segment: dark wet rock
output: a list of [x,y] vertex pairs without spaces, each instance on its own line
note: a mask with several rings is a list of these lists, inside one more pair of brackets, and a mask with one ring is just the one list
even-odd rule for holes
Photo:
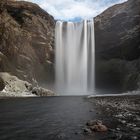
[[84,128],[83,130],[85,134],[91,134],[92,132],[90,128]]
[[126,121],[125,120],[121,120],[122,125],[123,124],[126,124]]
[[140,117],[138,116],[136,116],[135,120],[138,121],[140,121]]
[[90,130],[97,132],[104,132],[108,131],[108,129],[104,124],[103,126],[102,121],[98,120],[91,120],[89,121],[88,121],[86,125],[87,125]]
[[55,93],[53,91],[45,89],[46,88],[39,87],[35,87],[32,89],[32,93],[38,96],[55,96]]
[[136,132],[140,132],[140,127],[134,127],[132,130]]
[[138,137],[136,136],[132,136],[131,139],[134,140],[138,140]]
[[92,131],[99,132],[104,132],[108,131],[108,129],[105,125],[101,124],[96,125],[90,126],[90,128]]
[[0,91],[1,91],[5,88],[5,84],[2,78],[0,76]]
[[138,139],[134,139],[138,137],[133,136],[123,135],[121,139],[122,140],[136,140]]
[[139,88],[140,88],[140,33],[140,1],[138,0],[128,0],[127,2],[120,4],[118,4],[109,8],[101,14],[95,18],[95,31],[96,53],[96,80],[97,86],[104,87],[114,87],[118,89],[125,90],[133,90]]
[[23,80],[27,81],[32,82],[32,79],[35,79],[40,82],[48,81],[53,80],[53,76],[54,48],[54,34],[55,22],[53,18],[46,12],[37,5],[29,2],[21,1],[4,0],[0,0],[0,71],[3,72],[9,72],[13,75],[14,75]]
[[95,125],[102,124],[102,121],[100,120],[91,120],[86,123],[87,126],[91,126]]
[[29,90],[27,91],[32,91],[33,89],[33,88],[32,84],[28,83],[25,83],[25,87]]
[[130,123],[129,122],[126,126],[131,128],[132,127],[136,127],[136,124]]
[[102,140],[122,140],[122,134],[120,133],[116,133],[112,134],[106,137],[101,139]]
[[117,132],[118,131],[122,130],[120,128],[116,128]]

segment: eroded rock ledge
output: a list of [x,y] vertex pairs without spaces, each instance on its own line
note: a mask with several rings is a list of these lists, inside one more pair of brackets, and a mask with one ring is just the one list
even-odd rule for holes
[[35,97],[44,96],[54,96],[55,94],[54,92],[41,87],[36,86],[36,87],[29,83],[29,82],[21,80],[15,76],[8,74],[10,73],[3,72],[5,73],[0,73],[0,97],[26,97],[37,96]]

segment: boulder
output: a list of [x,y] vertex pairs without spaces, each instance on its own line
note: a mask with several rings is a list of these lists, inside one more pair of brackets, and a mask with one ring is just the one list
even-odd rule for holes
[[9,73],[4,72],[2,73],[1,71],[0,76],[1,80],[2,79],[5,86],[3,90],[6,92],[28,92],[29,91],[27,87],[28,84],[28,86],[31,84],[27,83],[29,82],[23,81],[19,79],[15,76],[9,74]]
[[46,88],[39,87],[35,87],[32,89],[32,93],[38,96],[55,96],[55,93],[53,91],[45,89]]
[[10,97],[20,97],[27,96],[25,97],[34,96],[53,96],[55,95],[54,92],[51,91],[40,87],[33,87],[33,85],[26,81],[21,80],[17,77],[5,72],[0,72],[0,96],[7,97],[7,96]]
[[86,125],[88,126],[99,125],[97,124],[102,124],[102,121],[98,120],[91,120],[89,121],[88,121]]
[[104,132],[108,131],[108,129],[105,125],[99,124],[97,125],[90,126],[90,128],[92,131],[99,132]]
[[85,134],[91,134],[92,133],[91,129],[87,128],[84,128],[83,130]]
[[88,121],[86,125],[88,126],[87,130],[88,128],[92,131],[97,132],[104,132],[108,131],[108,128],[104,125],[103,125],[101,120],[92,120]]

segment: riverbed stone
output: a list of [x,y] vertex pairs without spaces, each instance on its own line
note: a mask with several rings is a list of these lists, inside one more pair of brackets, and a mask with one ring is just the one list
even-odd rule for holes
[[85,128],[83,129],[84,133],[89,134],[93,133],[92,132],[91,129],[87,128]]
[[101,124],[96,125],[90,126],[90,128],[92,131],[99,132],[104,132],[108,131],[108,129],[105,125]]
[[86,124],[87,126],[91,126],[95,125],[102,124],[102,121],[100,120],[89,120]]
[[103,125],[101,120],[92,120],[88,121],[86,125],[87,125],[90,130],[97,132],[104,132],[108,131],[108,128],[104,125]]

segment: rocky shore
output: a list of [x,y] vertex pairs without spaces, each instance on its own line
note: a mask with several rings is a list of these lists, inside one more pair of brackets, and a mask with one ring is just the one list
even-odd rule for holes
[[[133,95],[115,96],[111,96],[93,97],[88,99],[89,101],[93,103],[93,105],[96,109],[97,113],[97,119],[98,119],[104,122],[108,128],[108,130],[105,135],[103,139],[104,140],[139,140],[140,138],[140,107],[139,109],[140,103],[140,94],[138,95]],[[97,134],[95,131],[94,134]]]

